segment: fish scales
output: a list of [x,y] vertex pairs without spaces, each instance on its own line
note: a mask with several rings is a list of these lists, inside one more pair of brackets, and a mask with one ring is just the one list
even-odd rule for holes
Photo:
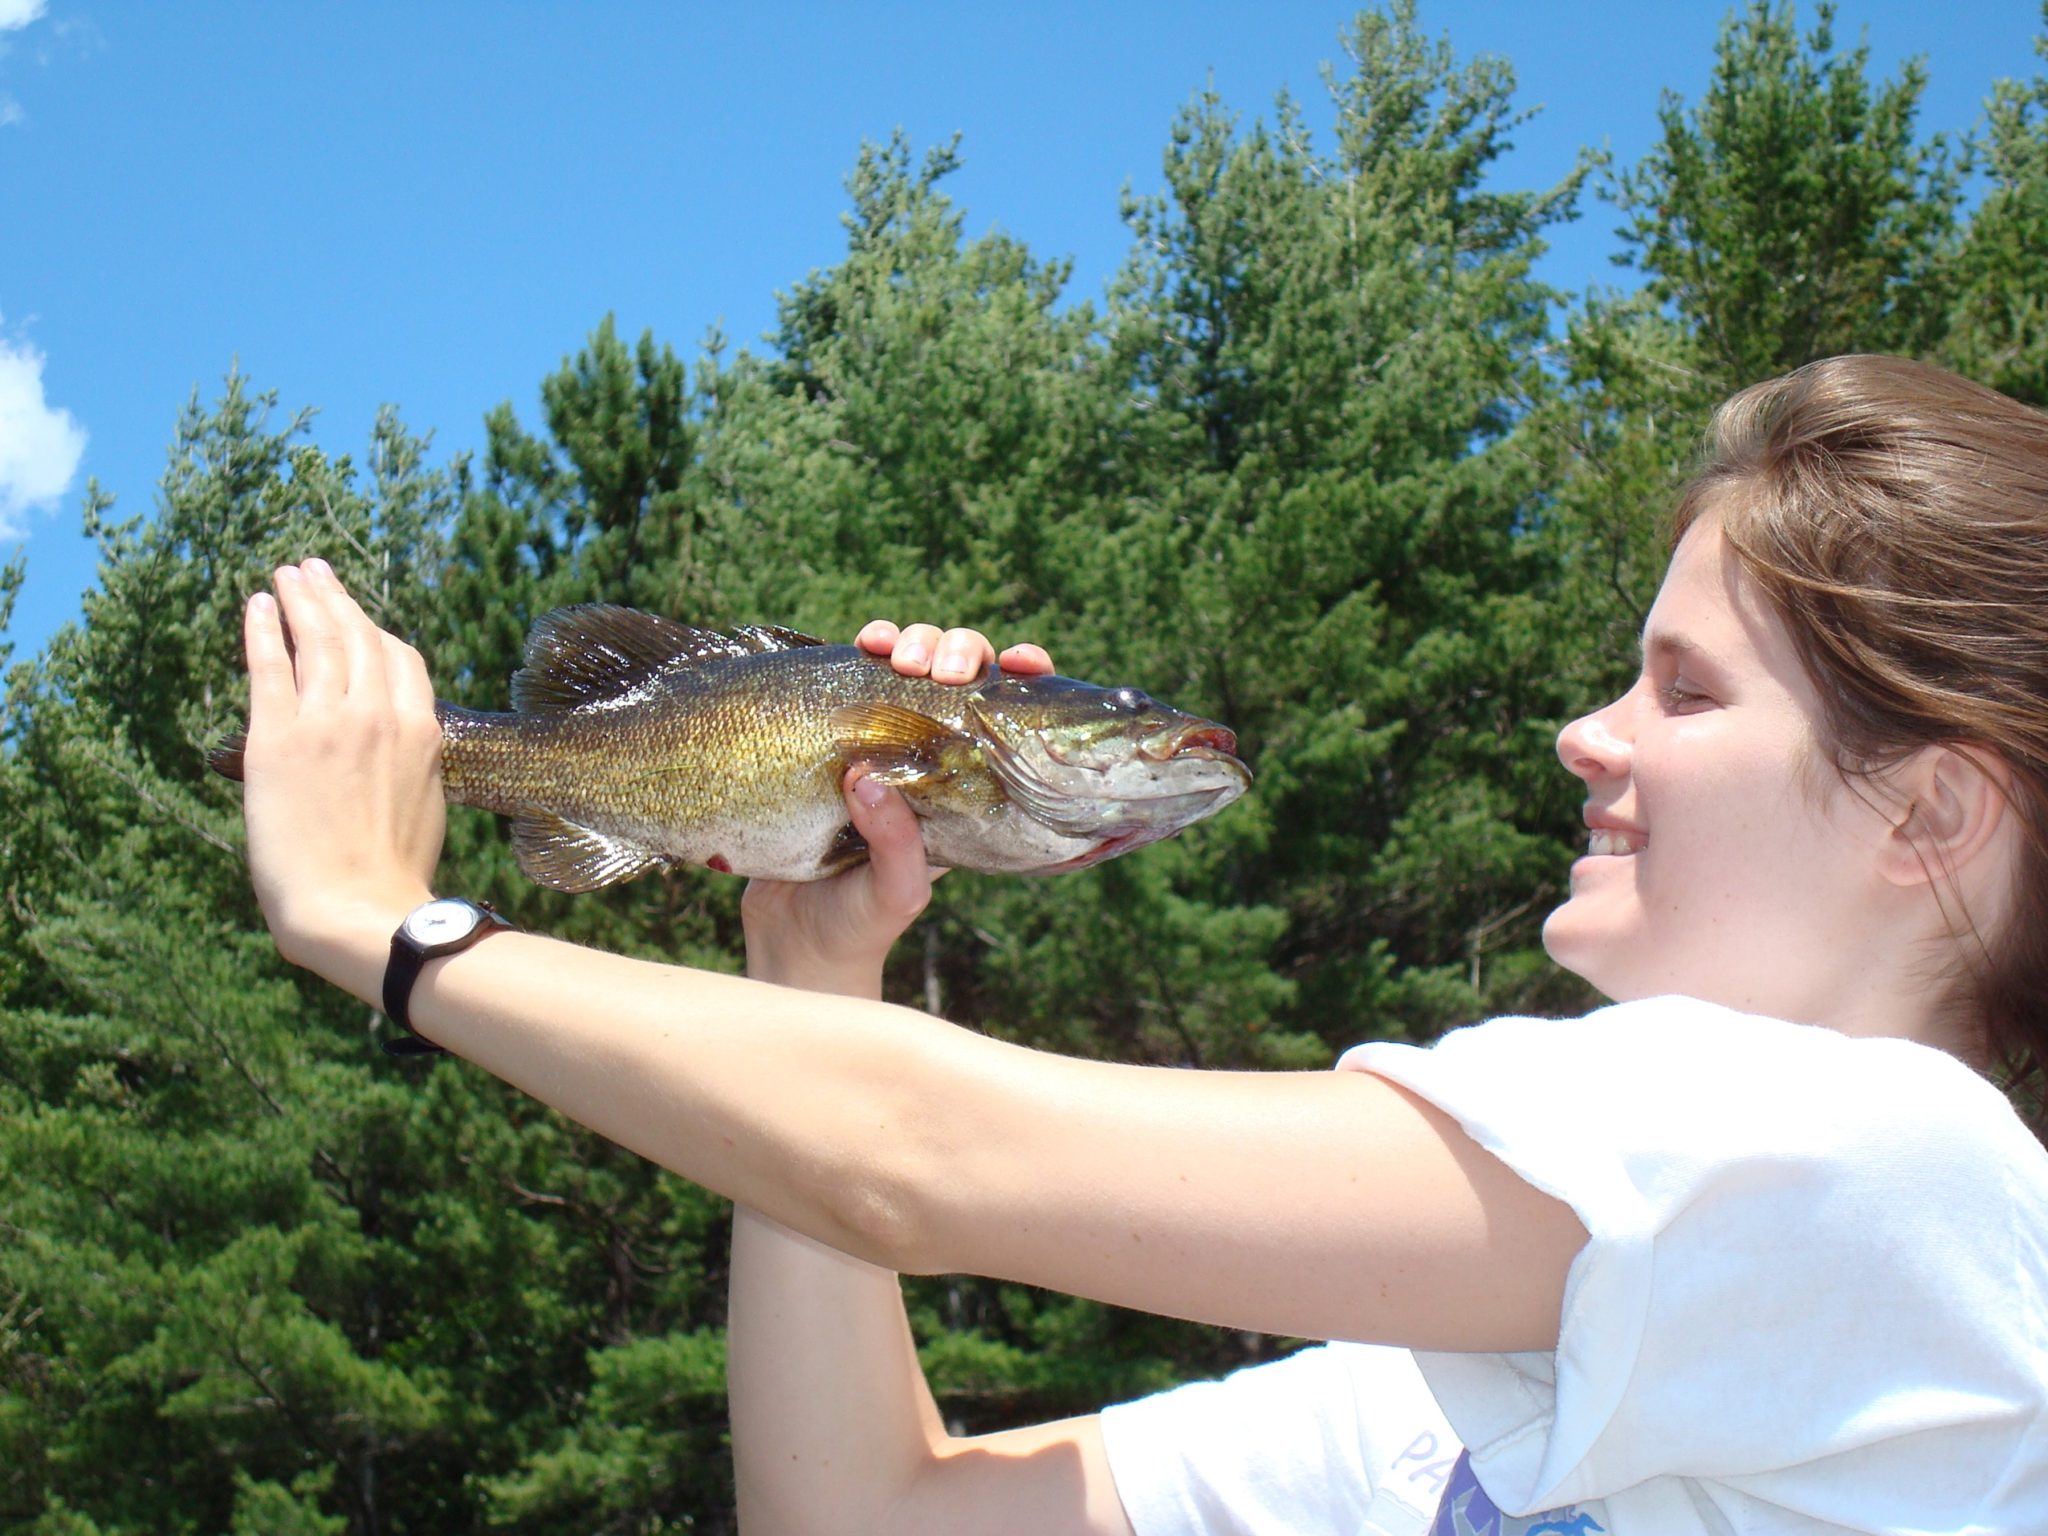
[[[442,708],[444,789],[452,801],[512,816],[542,806],[565,821],[627,841],[677,862],[721,863],[737,872],[769,865],[785,875],[802,864],[815,874],[846,820],[839,784],[852,760],[830,717],[840,706],[885,701],[961,730],[966,690],[907,677],[853,647],[818,647],[691,663],[623,697],[565,712],[525,715]],[[991,775],[978,797],[990,809],[1002,802]]]

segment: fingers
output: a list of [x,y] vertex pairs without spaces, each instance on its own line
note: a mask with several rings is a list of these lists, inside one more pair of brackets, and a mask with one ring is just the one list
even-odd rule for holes
[[1041,675],[1053,673],[1054,667],[1048,652],[1037,644],[1021,643],[1007,647],[997,660],[1004,671],[1021,675]]
[[435,708],[434,690],[424,661],[416,649],[391,635],[379,632],[384,652],[384,667],[391,705],[408,741],[430,756],[438,778],[441,760],[442,729]]
[[347,662],[349,692],[374,698],[385,695],[387,684],[384,642],[388,637],[371,622],[325,561],[313,559],[302,567],[323,599],[327,616],[338,628]]
[[260,720],[288,719],[296,712],[297,700],[292,662],[287,649],[278,604],[269,593],[254,593],[245,607],[244,626],[245,652],[250,678],[252,728]]
[[890,660],[896,671],[908,676],[927,676],[933,669],[933,656],[943,635],[936,625],[925,623],[911,624],[900,633],[894,645]]
[[995,661],[995,651],[991,642],[980,631],[964,628],[945,631],[939,642],[931,673],[936,681],[965,683],[977,677]]
[[[397,643],[374,624],[324,560],[312,557],[298,566],[282,566],[273,575],[278,599],[275,613],[282,613],[283,625],[277,638],[303,701],[329,704],[351,693],[374,700],[390,686],[389,643]],[[259,619],[253,602],[244,633]],[[266,642],[271,621],[262,622]],[[252,675],[258,657],[250,652]]]
[[378,631],[383,653],[383,668],[392,701],[401,714],[408,715],[423,711],[431,713],[434,706],[434,692],[424,660],[415,648],[392,635]]
[[899,628],[891,621],[883,619],[871,620],[859,631],[855,643],[861,648],[875,655],[890,655],[899,636]]
[[329,615],[324,597],[302,567],[286,566],[277,569],[274,579],[277,596],[290,637],[299,695],[303,702],[315,704],[330,703],[345,694],[347,686],[347,662],[341,630]]
[[[862,628],[855,643],[872,654],[889,656],[896,672],[908,676],[928,676],[943,683],[965,683],[978,677],[997,658],[991,642],[980,631],[964,627],[941,631],[936,625],[919,623],[900,629],[888,620],[874,620]],[[1034,645],[1011,648],[1042,660],[1044,652]],[[1050,671],[1049,659],[1042,668],[1029,661],[1019,671]]]

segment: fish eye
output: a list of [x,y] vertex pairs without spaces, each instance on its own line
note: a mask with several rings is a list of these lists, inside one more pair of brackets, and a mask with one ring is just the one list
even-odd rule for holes
[[1129,687],[1114,689],[1109,695],[1108,704],[1112,709],[1120,711],[1134,711],[1140,709],[1146,701],[1144,696],[1139,690]]

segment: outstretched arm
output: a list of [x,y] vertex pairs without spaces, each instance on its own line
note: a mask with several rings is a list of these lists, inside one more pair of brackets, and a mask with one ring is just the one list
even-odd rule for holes
[[[427,967],[411,1006],[418,1031],[616,1140],[808,1237],[892,1271],[983,1273],[1170,1315],[1295,1336],[1368,1339],[1447,1349],[1534,1349],[1554,1344],[1566,1271],[1585,1235],[1569,1209],[1522,1182],[1433,1109],[1368,1073],[1189,1073],[1069,1060],[978,1037],[908,1010],[632,960],[509,932]],[[379,634],[328,574],[279,581],[299,650],[296,675],[273,611],[252,603],[248,618],[252,699],[245,786],[253,876],[282,951],[371,1002],[377,997],[392,928],[424,890],[439,836],[407,808],[436,799],[428,686],[417,656]]]

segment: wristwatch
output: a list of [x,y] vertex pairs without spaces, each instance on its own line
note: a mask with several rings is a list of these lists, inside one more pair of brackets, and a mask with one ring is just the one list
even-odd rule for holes
[[409,913],[393,935],[382,991],[383,1012],[403,1033],[384,1042],[383,1049],[392,1056],[441,1053],[443,1048],[414,1034],[409,1021],[409,996],[424,964],[430,959],[462,950],[496,930],[513,926],[486,903],[444,896],[426,902]]

